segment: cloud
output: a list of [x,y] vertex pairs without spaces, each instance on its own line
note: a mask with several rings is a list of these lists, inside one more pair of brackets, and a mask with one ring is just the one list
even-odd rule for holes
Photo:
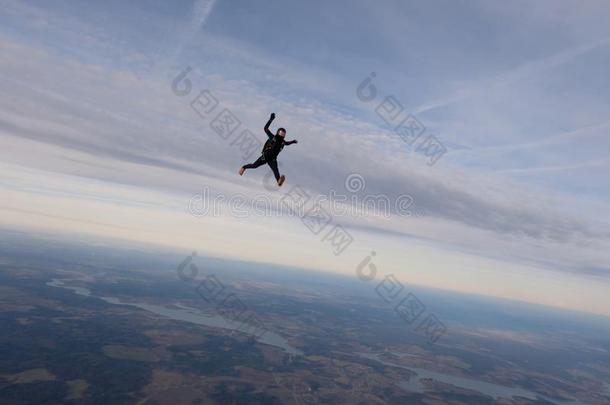
[[[606,247],[610,238],[610,226],[594,212],[606,206],[602,201],[595,205],[559,190],[540,189],[483,168],[468,168],[449,158],[430,168],[406,149],[402,140],[381,125],[377,116],[369,119],[357,114],[358,108],[340,108],[303,90],[318,79],[318,70],[304,67],[295,62],[275,67],[256,49],[246,49],[237,41],[199,32],[213,5],[207,1],[191,20],[182,51],[164,61],[173,75],[139,75],[128,67],[75,58],[65,51],[0,33],[0,91],[7,95],[0,102],[0,135],[7,146],[0,154],[3,161],[52,173],[83,177],[157,192],[164,191],[185,202],[206,183],[219,192],[253,194],[260,191],[266,167],[240,178],[235,173],[245,160],[235,147],[215,134],[209,124],[213,116],[203,121],[188,104],[204,87],[237,116],[243,126],[262,136],[261,129],[271,108],[278,114],[278,125],[288,127],[289,137],[299,138],[299,145],[286,148],[280,157],[282,171],[288,175],[288,186],[300,184],[313,194],[326,195],[332,189],[343,191],[346,175],[359,172],[367,181],[367,194],[385,194],[392,200],[403,194],[410,194],[427,215],[422,218],[335,218],[339,223],[364,234],[377,234],[437,245],[439,251],[457,250],[485,257],[500,257],[507,262],[528,262],[569,273],[582,271],[587,274],[604,274],[609,258]],[[607,42],[596,42],[524,65],[491,81],[495,85],[504,85],[557,66]],[[195,68],[190,77],[194,89],[187,97],[179,97],[171,92],[171,81],[187,63]],[[494,145],[489,148],[530,148],[562,142],[564,134],[510,146]],[[258,69],[281,79],[282,92],[247,76]],[[187,44],[192,33],[200,43],[216,45],[202,48],[199,58],[188,59],[194,54]],[[279,237],[290,220],[277,220]],[[146,65],[153,65],[159,61],[142,53]],[[241,68],[242,76],[225,69],[228,65]],[[92,33],[92,41],[103,41],[103,34]],[[333,74],[325,73],[325,83],[331,83]],[[127,49],[116,49],[117,53],[129,54]],[[486,83],[475,85],[483,92]],[[256,230],[263,225],[251,223]],[[576,138],[576,132],[564,136]]]
[[602,160],[590,161],[582,162],[574,164],[566,165],[546,166],[542,167],[533,167],[514,169],[506,169],[497,171],[501,173],[526,174],[548,172],[555,172],[562,171],[584,169],[582,168],[601,167],[608,166],[610,162],[608,158]]
[[461,89],[455,94],[436,100],[425,103],[414,108],[413,113],[419,114],[450,105],[487,92],[495,88],[507,86],[524,79],[539,74],[567,63],[584,54],[593,50],[610,45],[610,37],[606,37],[601,39],[567,49],[553,55],[524,63],[517,67],[492,78],[484,80],[468,85]]
[[584,137],[596,137],[603,136],[602,130],[610,126],[610,121],[605,121],[601,123],[590,125],[557,134],[546,136],[541,139],[533,141],[515,144],[484,147],[478,147],[465,150],[459,150],[453,153],[481,154],[485,154],[489,153],[494,154],[517,151],[521,149],[525,149],[529,150],[537,148],[543,148],[564,143],[568,143],[573,141],[582,142]]
[[178,33],[175,37],[176,41],[172,45],[168,53],[163,57],[162,61],[165,68],[171,67],[176,58],[182,53],[184,49],[189,43],[205,25],[214,7],[216,0],[195,0],[193,4],[192,14],[189,21],[178,28]]

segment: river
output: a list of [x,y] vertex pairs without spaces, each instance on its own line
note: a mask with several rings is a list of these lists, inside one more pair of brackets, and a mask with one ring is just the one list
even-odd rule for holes
[[[101,296],[93,295],[90,290],[84,287],[67,285],[64,281],[57,279],[53,279],[45,284],[48,286],[67,289],[72,291],[78,295],[100,299],[110,304],[117,305],[123,305],[136,307],[174,320],[234,331],[239,331],[244,328],[242,323],[223,317],[217,314],[211,315],[203,313],[195,308],[182,305],[173,305],[177,308],[170,308],[153,304],[128,302],[124,302],[115,297]],[[293,347],[281,336],[267,330],[265,333],[255,339],[260,343],[270,345],[279,348],[292,355],[303,355],[301,351]]]
[[421,381],[423,379],[431,379],[465,389],[479,392],[497,399],[502,398],[509,398],[516,396],[527,398],[532,400],[543,399],[552,403],[563,405],[585,405],[581,402],[577,401],[561,401],[548,398],[540,394],[517,387],[510,387],[491,383],[470,378],[461,377],[420,368],[408,367],[382,360],[377,354],[359,353],[355,353],[359,356],[370,360],[374,360],[382,364],[409,370],[417,375],[406,381],[397,384],[402,388],[408,391],[420,393],[424,392],[425,388]]

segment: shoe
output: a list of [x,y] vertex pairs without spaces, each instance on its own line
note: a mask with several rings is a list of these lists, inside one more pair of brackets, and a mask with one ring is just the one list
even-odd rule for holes
[[241,167],[239,171],[239,174],[240,176],[244,174],[242,173],[244,173],[246,169],[243,167]]
[[282,186],[285,180],[285,176],[283,175],[281,175],[277,183],[278,183],[278,186]]

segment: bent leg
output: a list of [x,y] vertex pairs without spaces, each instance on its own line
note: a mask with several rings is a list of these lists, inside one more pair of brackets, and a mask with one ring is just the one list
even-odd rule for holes
[[279,172],[277,160],[274,159],[267,162],[270,167],[272,170],[277,182],[280,178],[280,174]]
[[266,163],[263,156],[261,156],[253,163],[244,165],[243,168],[246,169],[250,169],[257,168]]

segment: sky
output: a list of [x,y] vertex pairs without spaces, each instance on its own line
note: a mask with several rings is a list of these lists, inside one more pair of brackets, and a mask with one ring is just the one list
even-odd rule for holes
[[[0,0],[0,191],[0,223],[2,227],[160,244],[208,256],[286,265],[352,275],[371,251],[380,276],[393,275],[407,283],[610,315],[610,137],[610,75],[610,3],[603,1],[380,1],[291,1],[159,0],[88,2],[69,0],[39,1]],[[282,189],[272,186],[267,166],[238,177],[239,166],[258,157],[240,150],[237,136],[247,129],[260,141],[266,139],[262,129],[271,111],[278,115],[272,127],[286,127],[288,139],[299,140],[280,154],[280,169],[288,178]],[[277,211],[295,186],[313,196],[346,195],[341,212],[332,211],[328,227],[315,234],[298,217]],[[410,114],[447,149],[435,164],[395,132],[397,122],[383,114],[389,96],[401,105],[401,118]],[[367,197],[385,196],[393,208],[384,215],[350,215],[349,207]],[[234,134],[217,134],[212,121],[225,108],[241,122]],[[354,240],[339,256],[335,254],[325,234],[338,225]],[[375,90],[374,100],[363,99],[361,90],[367,77]],[[219,201],[214,212],[203,214],[203,195]],[[394,204],[407,196],[411,202],[408,216]],[[219,102],[211,113],[202,113],[203,99]],[[263,213],[259,204],[268,203],[273,209]]]

